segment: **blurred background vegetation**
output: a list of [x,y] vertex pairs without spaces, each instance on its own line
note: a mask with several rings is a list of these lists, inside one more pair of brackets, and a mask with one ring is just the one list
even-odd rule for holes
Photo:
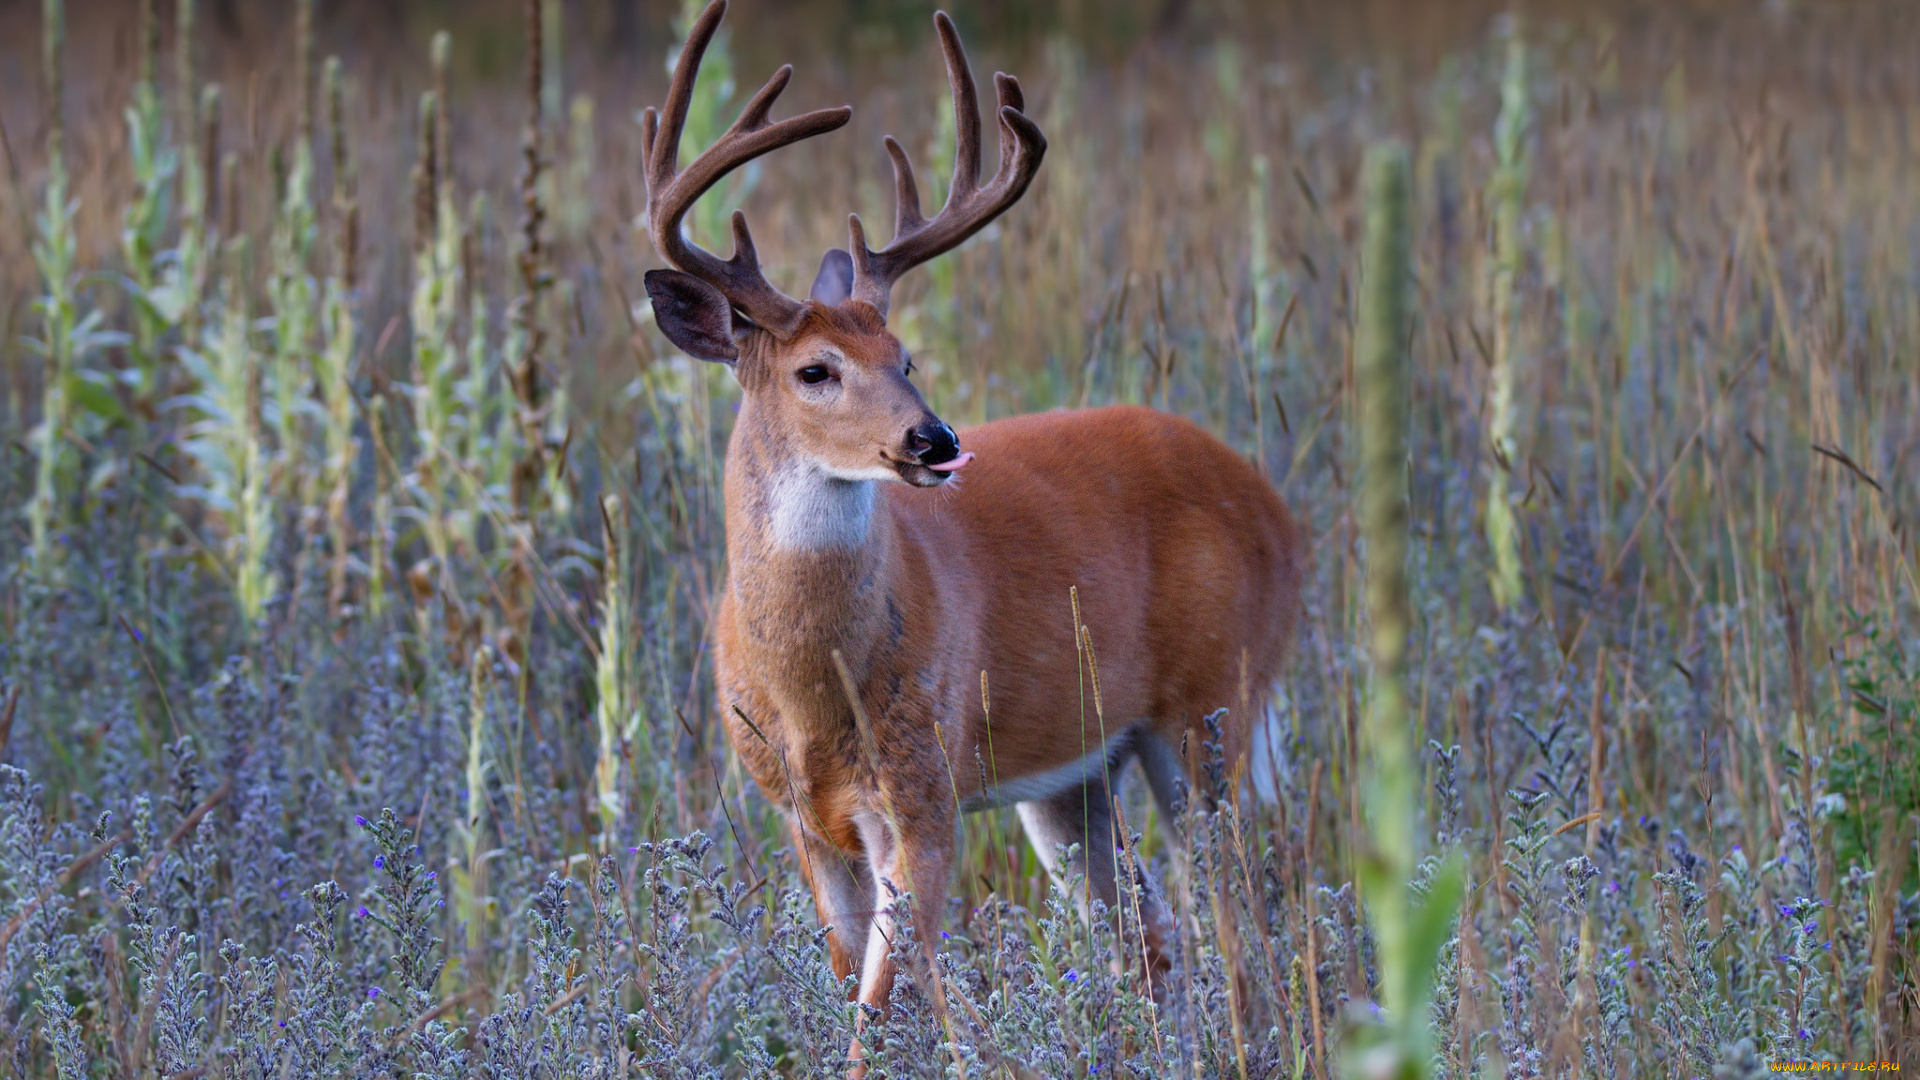
[[[1439,964],[1433,1066],[1444,1075],[1758,1075],[1763,1058],[1915,1059],[1920,763],[1914,519],[1920,508],[1920,188],[1915,188],[1920,22],[1897,2],[955,2],[976,74],[1016,72],[1051,148],[1031,193],[976,241],[903,283],[893,314],[932,407],[956,425],[1055,406],[1143,401],[1196,418],[1262,465],[1309,528],[1316,559],[1298,651],[1279,693],[1221,705],[1257,712],[1264,735],[1246,799],[1164,844],[1136,791],[1128,811],[1182,913],[1184,997],[1155,1015],[1125,978],[1078,982],[1090,958],[1006,813],[970,823],[954,932],[955,1000],[979,1001],[942,1051],[913,1054],[926,1013],[904,1003],[891,1075],[964,1068],[1325,1076],[1379,982],[1355,866],[1367,848],[1363,723],[1370,697],[1356,361],[1366,147],[1395,139],[1409,151],[1411,285],[1405,331],[1409,618],[1400,678],[1418,757],[1418,898],[1449,851],[1465,855],[1466,897]],[[662,98],[687,5],[589,0],[291,3],[15,0],[0,6],[0,407],[0,729],[6,774],[5,1039],[16,1068],[169,1073],[260,1042],[246,1025],[326,1015],[295,1074],[342,1072],[356,1031],[423,1073],[589,1018],[658,1075],[831,1073],[848,1017],[815,991],[823,959],[782,930],[805,924],[784,831],[729,759],[714,721],[705,621],[724,576],[719,474],[737,389],[724,371],[677,356],[650,325],[636,112]],[[798,69],[781,114],[851,102],[849,129],[778,153],[707,196],[690,227],[711,248],[743,205],[773,279],[798,292],[855,209],[873,221],[889,201],[882,133],[944,179],[953,124],[926,4],[737,1],[706,71],[686,145],[703,146],[780,62]],[[646,927],[715,934],[676,953],[634,945]],[[323,987],[321,1005],[287,995],[292,970]],[[768,889],[749,919],[724,881]],[[634,849],[700,829],[714,846]],[[607,958],[567,960],[567,927]],[[188,1025],[167,1050],[153,1015]]]

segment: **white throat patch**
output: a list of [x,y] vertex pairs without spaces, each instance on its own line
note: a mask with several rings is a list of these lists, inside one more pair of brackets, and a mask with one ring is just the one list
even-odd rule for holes
[[874,511],[876,482],[890,475],[883,469],[868,470],[875,475],[834,475],[811,463],[793,462],[779,467],[770,478],[766,488],[771,540],[777,548],[802,551],[855,548],[866,540]]

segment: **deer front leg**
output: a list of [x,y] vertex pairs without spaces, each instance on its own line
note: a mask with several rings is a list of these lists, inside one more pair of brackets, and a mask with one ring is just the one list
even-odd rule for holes
[[[897,837],[878,814],[863,822],[861,830],[871,868],[874,913],[868,938],[857,1000],[885,1014],[896,974],[892,951],[900,929],[894,913],[897,895],[910,894],[913,929],[919,948],[912,975],[929,977],[925,988],[936,1009],[944,1009],[944,996],[934,966],[955,854],[954,818],[937,810],[899,818],[902,835]],[[866,1021],[865,1011],[856,1021],[856,1037],[849,1056],[857,1063],[848,1076],[853,1080],[864,1078],[866,1050],[860,1040]]]
[[837,845],[814,834],[797,821],[790,821],[790,830],[822,924],[830,928],[828,936],[829,957],[836,978],[844,982],[856,969],[856,962],[862,959],[874,912],[875,888],[868,859],[862,854],[843,851]]

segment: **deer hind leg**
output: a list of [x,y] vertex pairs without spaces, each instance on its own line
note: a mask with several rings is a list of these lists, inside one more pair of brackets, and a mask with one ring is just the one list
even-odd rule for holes
[[873,916],[874,885],[867,858],[862,853],[849,853],[793,822],[789,824],[804,873],[808,880],[822,924],[830,928],[828,943],[830,960],[836,978],[843,981],[859,969],[857,965],[863,955]]
[[[1066,868],[1068,878],[1079,877],[1084,883],[1073,899],[1085,915],[1092,897],[1101,900],[1111,911],[1126,906],[1127,923],[1138,923],[1138,937],[1121,943],[1122,952],[1129,957],[1138,954],[1156,999],[1163,993],[1165,974],[1172,964],[1168,944],[1172,929],[1171,916],[1158,890],[1154,888],[1137,862],[1129,861],[1136,878],[1124,899],[1119,889],[1116,842],[1121,841],[1112,810],[1111,787],[1108,778],[1099,777],[1048,797],[1019,803],[1016,809],[1029,837],[1059,887],[1072,888],[1070,880],[1062,880],[1057,873],[1059,849],[1078,844],[1078,850],[1069,857]],[[1114,773],[1126,763],[1123,759],[1115,764]]]
[[1188,775],[1180,748],[1152,730],[1142,731],[1138,747],[1143,772],[1170,839],[1179,839],[1179,820],[1184,811],[1189,792]]
[[[1181,746],[1152,731],[1143,732],[1138,749],[1145,775],[1162,819],[1164,835],[1170,843],[1175,871],[1185,875],[1196,903],[1204,896],[1211,903],[1214,886],[1195,880],[1188,844],[1186,811],[1196,786],[1189,781],[1193,776]],[[1249,1017],[1249,985],[1238,946],[1239,933],[1230,902],[1215,910],[1220,917],[1217,928],[1233,982],[1232,1002],[1243,1018]],[[1216,805],[1213,793],[1201,786],[1199,809],[1212,810]],[[1188,736],[1188,748],[1197,748],[1197,742]]]

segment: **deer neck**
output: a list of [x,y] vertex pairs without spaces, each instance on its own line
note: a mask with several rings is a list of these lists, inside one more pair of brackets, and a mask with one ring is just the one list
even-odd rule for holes
[[766,430],[744,406],[729,447],[725,481],[730,597],[742,662],[779,702],[783,720],[819,734],[851,732],[851,712],[831,654],[839,650],[858,686],[881,656],[890,629],[900,625],[890,601],[890,559],[897,541],[877,480],[835,477],[796,451],[778,432]]

